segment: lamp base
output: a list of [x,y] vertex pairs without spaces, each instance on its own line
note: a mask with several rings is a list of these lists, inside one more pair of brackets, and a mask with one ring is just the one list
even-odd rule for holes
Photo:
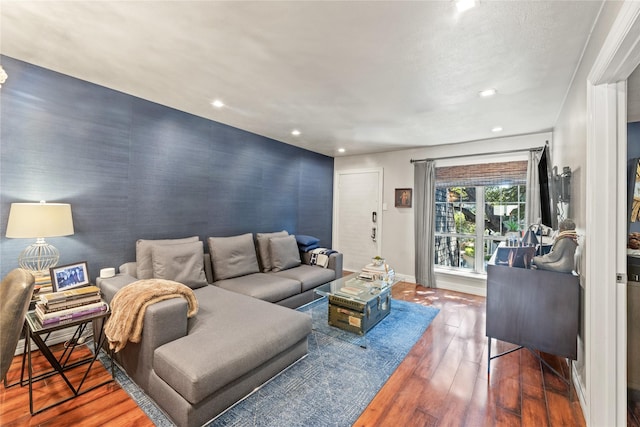
[[20,267],[33,273],[44,274],[49,274],[49,269],[57,265],[59,258],[59,251],[54,246],[49,244],[42,238],[38,238],[36,242],[23,250],[19,256],[18,263]]

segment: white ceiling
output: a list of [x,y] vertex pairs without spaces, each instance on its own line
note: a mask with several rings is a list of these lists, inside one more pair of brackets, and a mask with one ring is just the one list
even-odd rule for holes
[[[601,1],[482,1],[464,14],[458,14],[453,1],[301,1],[259,2],[219,1],[1,1],[0,53],[168,106],[334,157],[341,146],[351,155],[547,131],[552,130],[591,29],[601,7]],[[494,87],[499,94],[487,99],[478,96],[479,90]],[[209,102],[220,98],[228,106],[217,110]],[[303,133],[296,138],[289,133],[295,128]],[[494,126],[504,127],[502,133],[491,133]]]

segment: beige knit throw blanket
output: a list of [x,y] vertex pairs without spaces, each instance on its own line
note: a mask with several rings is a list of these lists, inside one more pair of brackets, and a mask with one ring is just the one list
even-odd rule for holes
[[161,279],[144,279],[126,285],[117,292],[111,302],[111,315],[106,323],[104,332],[109,342],[110,348],[117,352],[124,348],[128,341],[135,343],[140,342],[142,332],[144,316],[147,306],[168,299],[182,297],[186,299],[188,304],[188,310],[187,317],[193,317],[198,311],[198,303],[192,289],[185,285],[174,281]]

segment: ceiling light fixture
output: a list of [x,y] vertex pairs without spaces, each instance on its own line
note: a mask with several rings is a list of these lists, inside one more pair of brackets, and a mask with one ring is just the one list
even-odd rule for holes
[[494,96],[497,92],[497,90],[493,88],[491,88],[479,92],[479,96],[484,97],[489,97]]
[[214,107],[218,108],[222,108],[225,104],[220,100],[216,99],[211,103]]
[[456,0],[455,2],[457,10],[461,13],[466,11],[474,7],[475,5],[475,0]]
[[500,132],[504,129],[502,127],[498,126],[491,128],[492,133],[493,132]]
[[338,151],[340,153],[344,153],[347,151],[343,148],[339,148]]
[[1,65],[0,68],[0,88],[2,84],[4,84],[8,76],[6,72],[5,71]]
[[301,134],[301,132],[297,129],[295,129],[291,131],[291,134],[294,136],[300,136]]

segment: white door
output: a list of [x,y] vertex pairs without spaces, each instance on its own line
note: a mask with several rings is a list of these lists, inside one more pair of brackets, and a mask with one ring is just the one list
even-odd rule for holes
[[343,253],[343,269],[350,271],[358,271],[367,264],[371,263],[371,258],[380,254],[382,218],[381,214],[382,194],[382,169],[369,170],[341,171],[337,172],[335,177],[334,206],[335,211],[333,240],[335,249]]

